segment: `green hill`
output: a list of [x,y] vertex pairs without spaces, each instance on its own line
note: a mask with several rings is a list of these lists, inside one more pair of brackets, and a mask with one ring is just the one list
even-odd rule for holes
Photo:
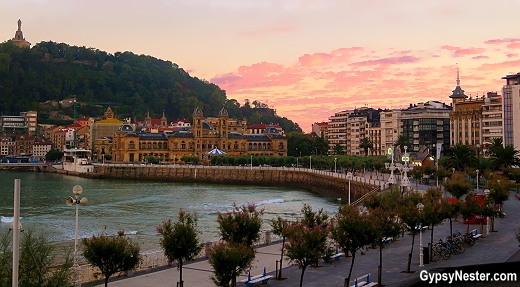
[[56,112],[72,117],[72,108],[59,105],[52,104],[75,95],[80,103],[77,116],[101,116],[104,109],[110,105],[118,117],[126,117],[142,119],[149,110],[152,117],[161,117],[163,110],[169,119],[189,117],[198,105],[207,116],[216,116],[223,106],[228,110],[230,117],[247,117],[250,123],[267,122],[279,123],[286,131],[301,131],[298,125],[289,120],[265,112],[265,105],[260,108],[252,107],[247,103],[242,106],[234,99],[227,99],[225,91],[205,80],[192,77],[175,63],[144,55],[137,55],[131,52],[119,52],[112,54],[91,48],[72,46],[63,43],[41,42],[29,49],[20,49],[10,41],[0,44],[0,114],[16,114],[21,111],[32,110],[39,111],[39,122],[51,122]]

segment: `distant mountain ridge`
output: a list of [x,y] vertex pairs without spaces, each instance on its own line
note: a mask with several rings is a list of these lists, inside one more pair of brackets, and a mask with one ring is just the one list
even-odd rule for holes
[[227,109],[231,118],[247,118],[249,123],[272,122],[280,124],[286,132],[301,131],[298,125],[287,119],[265,111],[266,106],[251,107],[248,102],[242,106],[235,99],[227,99],[226,92],[216,85],[205,80],[192,77],[175,63],[144,55],[137,55],[131,52],[119,52],[112,54],[92,48],[72,46],[64,43],[42,42],[30,48],[19,48],[10,41],[0,44],[0,96],[2,100],[0,114],[16,114],[22,111],[35,110],[39,112],[42,121],[46,120],[51,111],[59,109],[62,113],[72,116],[72,108],[41,105],[45,102],[60,101],[75,95],[81,104],[78,111],[78,116],[101,116],[105,105],[111,105],[117,116],[141,119],[149,112],[152,117],[161,117],[164,112],[168,119],[178,119],[191,116],[195,107],[200,107],[206,116],[216,116],[222,107]]

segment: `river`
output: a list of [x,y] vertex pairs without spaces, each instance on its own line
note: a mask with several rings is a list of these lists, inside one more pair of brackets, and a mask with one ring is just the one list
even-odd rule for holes
[[183,183],[134,181],[91,179],[48,173],[0,171],[0,232],[6,231],[12,221],[14,178],[21,178],[21,206],[20,211],[23,228],[30,228],[46,232],[53,242],[69,242],[74,239],[75,217],[75,206],[66,206],[65,199],[69,196],[73,196],[72,187],[80,184],[83,188],[83,196],[87,197],[89,202],[88,206],[79,206],[79,237],[86,237],[102,234],[113,234],[122,229],[140,243],[142,250],[153,250],[159,248],[155,227],[168,218],[176,220],[180,207],[188,212],[197,214],[202,241],[218,240],[217,212],[224,212],[232,210],[233,204],[240,205],[253,202],[260,208],[264,208],[264,229],[269,229],[269,220],[279,215],[286,218],[295,218],[305,202],[317,210],[323,208],[325,212],[332,214],[337,211],[339,204],[335,199],[326,198],[314,193],[294,188],[234,185],[222,185],[199,183]]

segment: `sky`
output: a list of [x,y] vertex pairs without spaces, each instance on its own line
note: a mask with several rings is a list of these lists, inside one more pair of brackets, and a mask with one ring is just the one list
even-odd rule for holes
[[176,63],[191,75],[215,83],[225,90],[228,98],[244,103],[245,99],[265,103],[276,110],[279,116],[286,117],[298,123],[304,131],[310,132],[312,123],[325,121],[336,112],[359,107],[388,108],[401,108],[413,103],[435,100],[450,103],[449,97],[456,84],[457,66],[460,71],[460,83],[468,96],[477,97],[491,91],[500,93],[504,83],[503,76],[520,72],[520,32],[516,29],[520,0],[361,0],[87,0],[1,0],[0,5],[0,42],[14,37],[18,19],[22,19],[22,30],[26,39],[34,45],[42,41],[64,42],[71,45],[91,47],[112,53],[126,51],[148,55]]

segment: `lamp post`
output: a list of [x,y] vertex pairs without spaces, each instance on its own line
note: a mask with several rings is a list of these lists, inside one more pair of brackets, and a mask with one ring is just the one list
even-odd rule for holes
[[351,180],[353,175],[352,172],[348,172],[347,174],[348,184],[348,204],[350,207],[351,201]]
[[337,173],[337,159],[335,156],[334,161],[334,172]]
[[452,174],[454,174],[455,170],[455,168],[452,168]]
[[251,158],[250,163],[250,168],[252,171],[253,161],[253,155],[251,155],[250,158]]
[[88,203],[88,199],[85,197],[81,197],[83,189],[80,185],[75,185],[72,190],[75,196],[75,197],[69,196],[66,200],[66,204],[69,206],[75,204],[76,208],[75,217],[75,233],[74,256],[74,268],[76,273],[75,276],[75,286],[81,286],[79,279],[79,275],[78,252],[78,224],[79,220],[78,211],[78,205],[86,206]]
[[409,187],[410,183],[407,173],[409,173],[407,172],[413,169],[413,165],[412,167],[409,163],[409,154],[407,154],[407,146],[404,146],[405,151],[404,156],[404,164],[401,164],[397,165],[398,169],[402,172],[400,173],[404,173],[402,178],[401,181],[401,185],[403,188],[403,195],[408,185]]
[[12,228],[13,232],[12,253],[13,253],[12,257],[13,261],[12,276],[12,287],[18,287],[19,275],[19,253],[20,255],[19,246],[19,233],[21,229],[20,218],[20,189],[21,179],[14,179],[14,210]]
[[478,161],[477,163],[477,167],[480,168],[480,144],[475,145],[477,146],[477,157]]
[[[487,216],[486,221],[486,235],[489,235],[490,223],[490,218],[491,217]],[[487,201],[487,197],[489,196],[490,192],[490,190],[488,189],[486,189],[483,191],[484,193]]]
[[476,187],[477,191],[476,191],[478,194],[479,190],[479,171],[477,168],[476,173],[476,181],[477,179],[476,183]]
[[[422,267],[424,266],[423,256],[423,245],[422,226],[422,222],[419,224],[420,242],[420,249],[419,256],[420,261],[419,266]],[[424,206],[421,202],[417,206],[418,209],[420,214],[422,214],[422,213]],[[420,220],[422,221],[422,219]]]
[[310,162],[309,165],[309,169],[312,169],[312,156],[311,154],[309,158]]
[[391,152],[391,163],[385,163],[385,168],[389,170],[390,170],[390,175],[388,179],[388,183],[391,184],[395,184],[396,182],[395,175],[394,177],[394,172],[396,168],[396,166],[394,163],[394,151],[392,147]]

